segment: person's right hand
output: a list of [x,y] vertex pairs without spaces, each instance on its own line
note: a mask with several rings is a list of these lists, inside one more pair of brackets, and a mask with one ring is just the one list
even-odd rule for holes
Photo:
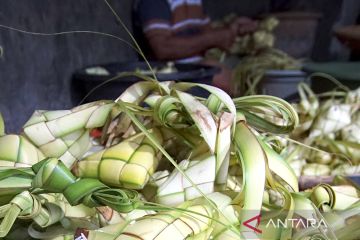
[[212,38],[214,39],[216,43],[215,45],[219,48],[226,51],[230,50],[237,36],[242,35],[244,35],[253,32],[257,29],[257,22],[250,19],[251,18],[244,17],[240,17],[236,19],[230,24],[225,28],[212,34]]
[[237,36],[239,36],[254,32],[257,28],[258,25],[257,22],[252,20],[252,19],[245,17],[240,17],[236,19],[232,22],[232,23],[228,25],[228,27],[223,29],[223,31],[213,36],[218,39],[217,42],[217,46],[221,49],[227,51],[231,48]]

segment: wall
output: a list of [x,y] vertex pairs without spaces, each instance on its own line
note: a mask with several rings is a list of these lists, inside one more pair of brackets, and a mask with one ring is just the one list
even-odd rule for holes
[[[72,107],[70,99],[70,83],[71,75],[75,70],[92,64],[115,61],[125,61],[137,58],[134,52],[118,40],[96,35],[86,34],[76,34],[57,36],[37,36],[20,33],[0,28],[0,45],[4,50],[4,54],[0,62],[0,110],[3,114],[7,123],[7,129],[11,132],[18,131],[35,109],[60,109]],[[127,34],[121,28],[103,1],[94,0],[0,0],[0,24],[30,31],[51,33],[74,30],[90,30],[111,33],[128,40]],[[116,10],[128,26],[130,26],[131,0],[112,1]]]
[[291,8],[302,11],[315,11],[321,13],[323,16],[319,23],[318,30],[315,37],[315,41],[313,49],[312,58],[317,61],[327,61],[331,59],[330,48],[331,43],[334,38],[333,28],[335,23],[339,19],[344,0],[310,0],[292,0],[293,4],[292,3]]
[[226,15],[230,13],[236,13],[237,15],[244,16],[253,17],[263,13],[268,12],[271,6],[271,0],[223,0],[220,5],[218,0],[203,0],[204,6],[206,10],[208,15],[210,15],[212,19],[216,19],[221,18]]

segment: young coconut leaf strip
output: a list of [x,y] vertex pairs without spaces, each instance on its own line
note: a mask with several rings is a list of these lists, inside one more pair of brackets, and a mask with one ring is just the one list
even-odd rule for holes
[[[232,99],[223,91],[212,86],[190,83],[159,82],[148,78],[129,87],[116,101],[99,101],[81,105],[70,110],[54,111],[36,111],[25,125],[21,135],[6,135],[1,119],[0,156],[0,236],[9,239],[119,239],[133,239],[156,240],[172,238],[177,240],[192,239],[289,239],[293,237],[302,239],[320,235],[331,240],[335,236],[350,236],[343,229],[355,229],[352,220],[359,219],[359,200],[358,189],[341,181],[337,187],[323,184],[299,193],[298,181],[294,171],[268,139],[267,134],[287,134],[295,129],[299,121],[296,111],[290,104],[278,98],[269,96],[249,96]],[[310,217],[317,222],[325,222],[328,227],[314,228],[292,226],[280,227],[269,223]],[[194,87],[201,87],[211,94],[205,99],[186,92]],[[352,231],[359,236],[359,231]]]

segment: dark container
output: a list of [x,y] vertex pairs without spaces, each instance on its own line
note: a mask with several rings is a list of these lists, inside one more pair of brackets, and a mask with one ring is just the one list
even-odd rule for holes
[[270,70],[265,73],[263,80],[260,83],[260,93],[274,96],[282,98],[288,100],[290,100],[296,97],[298,92],[298,83],[306,81],[306,74],[299,70]]
[[[125,77],[114,80],[104,84],[102,83],[124,72],[132,72],[138,70],[148,71],[148,65],[144,62],[127,62],[125,63],[113,63],[100,65],[90,66],[80,70],[74,73],[72,81],[72,91],[71,89],[72,100],[74,104],[78,104],[89,92],[96,88],[89,96],[87,96],[84,102],[94,101],[104,99],[115,99],[121,95],[125,90],[133,84],[141,80],[136,77]],[[175,63],[174,66],[177,71],[170,73],[157,73],[156,76],[159,81],[171,81],[186,82],[201,83],[211,85],[213,76],[221,71],[220,69],[215,67],[199,64],[185,64]],[[199,88],[193,88],[190,92],[195,95],[202,97],[207,97],[208,93],[204,90]],[[87,69],[95,68],[99,67],[106,70],[107,75],[101,74],[89,74]],[[160,69],[167,66],[167,63],[161,62],[150,62],[151,67]],[[152,76],[149,72],[146,76]],[[102,86],[98,87],[101,83]]]
[[[303,66],[303,70],[309,75],[316,73],[324,73],[329,75],[335,78],[341,83],[349,88],[353,90],[360,87],[360,62],[328,62],[324,63],[308,63]],[[320,93],[330,91],[339,86],[325,77],[316,76],[311,79],[312,90],[316,93]]]

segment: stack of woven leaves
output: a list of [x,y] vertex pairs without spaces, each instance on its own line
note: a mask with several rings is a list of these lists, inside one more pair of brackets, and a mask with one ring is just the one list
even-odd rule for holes
[[[9,239],[71,239],[120,240],[139,239],[150,240],[171,239],[175,240],[188,239],[196,240],[215,239],[309,239],[314,236],[331,239],[351,239],[360,237],[358,225],[360,206],[358,190],[344,181],[338,182],[338,187],[323,184],[299,193],[297,177],[291,167],[276,151],[265,136],[269,134],[288,134],[298,125],[298,115],[292,106],[279,98],[268,96],[249,96],[232,99],[223,91],[209,85],[186,83],[161,82],[148,78],[133,85],[114,101],[98,101],[75,107],[70,110],[36,111],[24,126],[21,135],[5,134],[3,121],[1,121],[0,144],[0,236]],[[297,222],[309,219],[321,224],[312,226],[276,225],[277,220]],[[186,92],[193,87],[201,87],[209,92],[209,98],[200,98]]]

